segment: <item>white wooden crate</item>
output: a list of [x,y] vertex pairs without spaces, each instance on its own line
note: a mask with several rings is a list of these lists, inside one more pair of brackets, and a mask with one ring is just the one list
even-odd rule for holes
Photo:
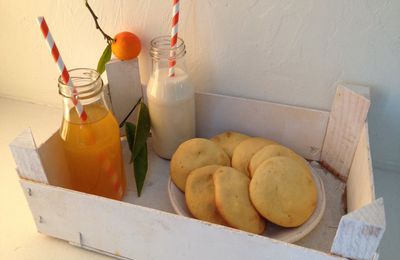
[[9,144],[16,162],[21,184],[39,232],[65,240],[77,246],[123,259],[329,259],[377,259],[376,251],[385,229],[385,219],[383,201],[375,198],[366,116],[370,101],[362,88],[339,86],[330,112],[247,99],[202,93],[196,95],[196,120],[198,137],[208,137],[227,130],[232,130],[272,139],[293,149],[309,160],[319,161],[323,166],[316,162],[311,163],[325,183],[327,195],[327,209],[320,223],[315,230],[294,245],[233,229],[181,216],[175,215],[168,199],[167,186],[169,174],[169,162],[158,157],[150,150],[149,159],[150,165],[142,196],[138,199],[132,177],[132,167],[129,163],[129,150],[124,140],[123,145],[125,168],[128,178],[128,189],[123,202],[83,193],[59,187],[65,163],[58,132],[37,148],[29,128]]

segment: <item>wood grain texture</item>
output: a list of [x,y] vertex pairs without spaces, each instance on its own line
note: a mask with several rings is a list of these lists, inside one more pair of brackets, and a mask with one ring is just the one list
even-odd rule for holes
[[262,101],[234,97],[203,93],[196,93],[196,130],[199,137],[209,138],[222,132],[227,131],[236,131],[253,136],[258,136],[274,140],[292,149],[306,158],[312,160],[319,160],[329,115],[328,112]]
[[343,204],[342,197],[345,191],[345,184],[326,170],[318,162],[314,161],[310,164],[319,175],[323,181],[326,195],[326,206],[324,214],[319,224],[306,236],[302,239],[296,242],[297,245],[318,250],[324,252],[330,252],[335,235],[341,218],[345,213],[345,209]]
[[349,213],[368,204],[375,200],[374,184],[372,163],[369,144],[368,129],[368,125],[369,124],[365,123],[357,146],[352,164],[350,169],[348,178],[347,183],[347,209]]
[[[149,161],[151,162],[144,189],[141,197],[137,197],[136,187],[134,183],[132,164],[129,163],[130,159],[130,153],[126,140],[122,141],[125,172],[127,176],[127,190],[123,200],[129,203],[159,210],[166,212],[175,213],[169,200],[166,187],[169,179],[168,168],[169,170],[169,161],[159,158],[154,152],[151,147],[151,140],[150,138],[149,149]],[[344,213],[341,196],[344,191],[345,184],[323,169],[317,162],[313,162],[312,166],[323,180],[326,191],[327,203],[326,209],[323,218],[316,228],[306,237],[298,242],[299,245],[324,252],[329,252],[339,222]],[[51,160],[53,167],[46,168],[48,176],[58,175],[58,170],[56,165],[61,164],[63,159],[57,156],[58,144],[56,140],[58,136],[56,132],[47,142],[40,146],[39,150],[41,151],[42,160],[47,162]],[[91,250],[96,249],[84,246],[82,247]]]
[[[134,188],[132,167],[129,163],[129,149],[123,141],[125,168],[128,175],[128,190],[123,202],[116,201],[49,185],[44,185],[23,179],[21,183],[39,231],[45,234],[69,241],[70,243],[84,248],[124,259],[163,259],[167,258],[180,259],[214,259],[219,258],[234,259],[343,259],[310,249],[280,242],[263,237],[171,214],[172,208],[168,199],[167,188],[169,162],[149,153],[150,167],[142,197],[137,198]],[[329,116],[327,112],[246,99],[199,93],[196,97],[198,134],[203,137],[209,137],[226,130],[233,130],[274,139],[290,147],[309,159],[319,160]],[[299,242],[301,245],[319,250],[327,251],[334,237],[340,218],[343,213],[341,202],[344,184],[322,169],[328,192],[332,203],[320,225],[308,236]],[[51,176],[58,174],[57,164],[62,165],[59,140],[56,133],[45,142],[37,152],[31,133],[23,133],[22,147],[37,156],[39,164],[34,167]],[[355,187],[358,179],[367,176],[364,170],[370,152],[366,151],[368,131],[364,130],[357,149],[350,179],[354,177],[353,194],[363,194],[360,190],[369,189],[368,182],[359,182],[364,187]],[[357,224],[370,226],[372,220],[358,217]],[[17,166],[24,175],[29,175],[31,169]],[[346,224],[349,217],[342,216],[341,220]],[[337,231],[336,236],[344,237],[342,232]],[[344,241],[349,244],[356,240],[352,239]],[[366,201],[354,203],[360,206]],[[364,209],[368,205],[352,212]],[[55,179],[49,178],[52,184]]]
[[46,175],[39,155],[37,151],[35,142],[33,138],[32,133],[30,128],[26,129],[17,137],[9,144],[10,149],[12,153],[17,166],[19,177],[42,183],[49,183]]
[[[110,100],[112,107],[113,112],[119,124],[125,118],[134,105],[139,99],[142,95],[142,89],[139,71],[138,59],[137,58],[127,61],[123,61],[115,59],[112,60],[106,64],[106,70],[108,82],[108,87],[110,94]],[[133,114],[129,117],[129,121],[135,122],[135,115]],[[121,134],[125,135],[124,132],[121,131]]]
[[366,120],[368,111],[370,104],[370,100],[365,97],[365,89],[361,95],[357,93],[360,87],[357,88],[353,87],[348,88],[344,86],[338,86],[336,94],[333,102],[326,133],[321,155],[321,161],[324,166],[344,180],[346,180],[353,160],[354,155],[361,133],[363,127]]
[[32,182],[25,180],[20,180],[21,184],[25,191],[29,188],[32,192],[31,196],[25,193],[39,232],[90,248],[96,248],[113,255],[120,256],[130,259],[233,259],[289,259],[294,260],[299,259],[343,259],[328,254],[236,230],[153,209],[61,188]]
[[354,259],[374,259],[376,251],[383,236],[386,226],[383,198],[379,198],[371,203],[348,214],[342,217],[332,247],[331,252],[337,255]]

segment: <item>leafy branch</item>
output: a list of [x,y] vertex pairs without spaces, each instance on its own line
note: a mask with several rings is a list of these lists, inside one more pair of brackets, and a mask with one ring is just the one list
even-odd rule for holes
[[91,7],[88,2],[88,0],[85,0],[85,5],[89,10],[95,22],[96,28],[97,29],[99,30],[107,41],[108,44],[110,44],[114,42],[114,39],[104,32],[100,26],[98,22],[98,18]]
[[140,197],[141,193],[144,183],[148,168],[148,161],[147,140],[150,135],[150,117],[148,108],[141,97],[132,110],[129,114],[124,120],[124,122],[140,103],[140,109],[138,114],[137,123],[136,125],[129,122],[125,122],[125,130],[130,151],[131,151],[131,162],[133,162],[133,166],[138,196]]
[[[143,98],[141,96],[137,102],[126,116],[122,121],[119,126],[119,128],[123,127],[123,126],[127,120],[136,108],[142,101]],[[142,94],[143,96],[143,93]]]
[[101,32],[103,36],[106,40],[107,41],[107,45],[102,54],[98,62],[97,68],[97,72],[101,75],[105,70],[105,66],[108,61],[110,61],[111,57],[112,50],[111,46],[114,42],[115,40],[103,31],[98,22],[98,17],[94,12],[90,5],[89,6],[88,0],[85,0],[85,5],[88,9],[94,20],[97,29]]
[[[144,102],[143,97],[143,90],[142,92],[142,96],[124,119],[119,126],[120,128],[125,124],[125,128],[127,139],[131,153],[131,162],[133,162],[133,166],[138,196],[140,196],[144,183],[148,168],[148,161],[147,140],[150,134],[150,117],[148,108]],[[112,45],[115,41],[114,39],[105,33],[99,25],[98,18],[89,4],[87,0],[85,0],[85,5],[93,17],[96,27],[102,34],[107,41],[107,45],[100,58],[97,66],[97,70],[100,75],[104,72],[106,63],[111,59],[112,51]],[[138,114],[136,125],[126,121],[135,110],[138,107],[140,107]]]

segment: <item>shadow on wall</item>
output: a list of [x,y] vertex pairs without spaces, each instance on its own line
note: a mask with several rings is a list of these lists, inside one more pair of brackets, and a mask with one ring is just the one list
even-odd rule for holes
[[[399,135],[400,131],[400,111],[394,111],[398,106],[398,102],[400,99],[400,89],[390,91],[396,93],[387,93],[384,88],[376,86],[371,86],[371,108],[368,117],[371,148],[373,164],[374,168],[400,173],[400,145],[399,141],[400,137]],[[392,140],[393,136],[397,138],[397,140]]]

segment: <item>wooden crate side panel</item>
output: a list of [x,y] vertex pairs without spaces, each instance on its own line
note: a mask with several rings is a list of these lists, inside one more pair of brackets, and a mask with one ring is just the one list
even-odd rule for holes
[[376,252],[384,233],[386,226],[384,203],[382,198],[380,198],[342,217],[334,240],[332,245],[331,252],[337,255],[354,259],[372,259],[377,256]]
[[37,151],[42,161],[42,165],[48,179],[48,183],[54,186],[57,186],[69,188],[70,186],[69,174],[68,165],[66,161],[63,147],[62,140],[58,131],[56,131],[53,135],[37,148]]
[[193,219],[143,207],[86,194],[48,185],[44,185],[24,180],[20,180],[24,191],[31,190],[31,194],[25,194],[38,228],[41,233],[60,238],[85,247],[104,251],[110,254],[132,259],[292,259],[343,259],[331,255],[228,228],[210,224]]
[[321,161],[323,165],[342,179],[346,181],[351,166],[356,148],[358,144],[362,129],[364,126],[370,104],[370,100],[364,95],[365,89],[362,94],[357,93],[361,87],[355,88],[348,88],[344,86],[338,86],[336,94],[333,102],[321,155]]
[[312,160],[320,160],[320,156],[327,125],[329,116],[329,112],[310,109],[273,103],[269,102],[226,96],[203,93],[197,93],[196,98],[196,112],[197,136],[208,138],[225,131],[239,131],[254,136],[259,136],[272,139],[283,144],[291,148],[306,158]]
[[17,166],[19,177],[42,183],[48,183],[48,179],[46,175],[39,155],[37,151],[35,142],[30,128],[27,128],[18,136],[10,143],[9,147],[11,151]]
[[349,213],[368,204],[375,200],[374,182],[373,175],[373,171],[370,150],[369,144],[368,129],[368,124],[366,123],[363,128],[358,145],[356,149],[353,161],[350,170],[347,182],[347,209]]

